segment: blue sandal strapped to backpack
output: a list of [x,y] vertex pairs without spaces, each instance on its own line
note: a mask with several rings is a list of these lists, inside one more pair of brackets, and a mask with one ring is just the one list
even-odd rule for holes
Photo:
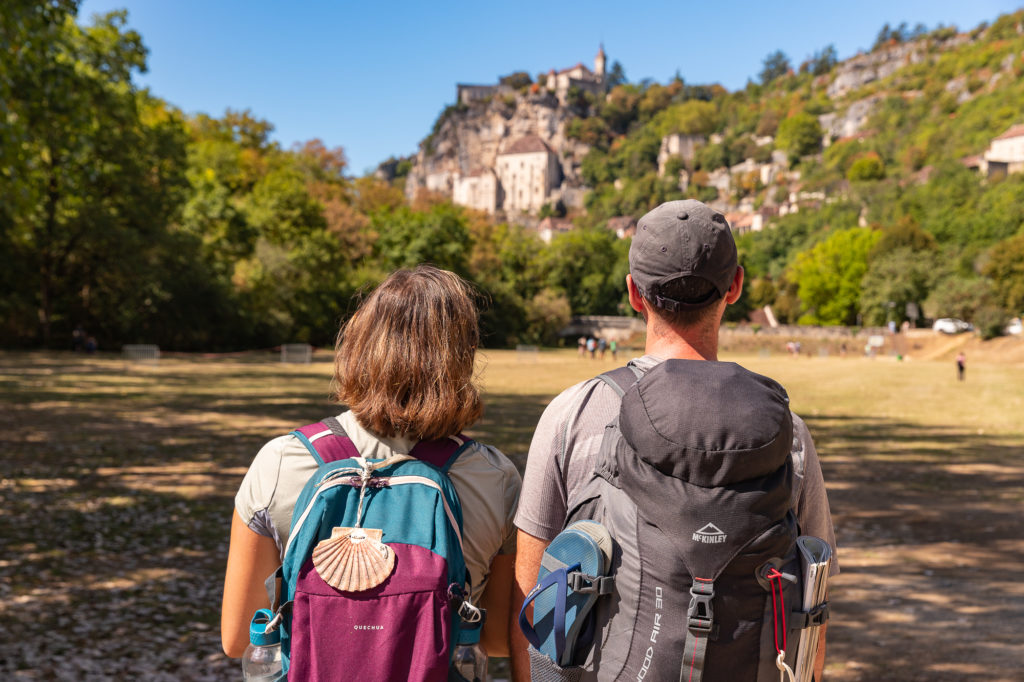
[[[520,627],[532,647],[560,666],[579,665],[587,653],[577,649],[577,641],[587,624],[587,617],[599,597],[611,593],[615,579],[607,575],[611,565],[612,541],[606,529],[595,521],[583,520],[571,524],[554,539],[543,554],[537,584],[526,598],[519,616]],[[526,615],[530,603],[534,607],[532,625]]]

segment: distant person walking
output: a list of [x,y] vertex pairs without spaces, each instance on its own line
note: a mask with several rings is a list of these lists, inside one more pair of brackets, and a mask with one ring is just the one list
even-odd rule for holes
[[611,340],[609,343],[609,348],[611,352],[613,361],[617,361],[617,353],[618,345],[616,340]]
[[598,352],[600,360],[604,360],[607,347],[607,340],[604,338],[599,338],[597,342]]
[[581,357],[585,357],[586,352],[587,340],[585,336],[580,336],[577,341],[578,349],[578,355]]
[[957,375],[959,381],[965,381],[965,367],[966,359],[965,355],[962,351],[957,354],[955,361],[957,369]]
[[586,350],[590,355],[591,359],[595,359],[595,353],[597,345],[596,340],[592,337],[587,339],[586,344]]
[[86,339],[86,334],[83,326],[80,324],[75,327],[72,333],[72,350],[75,352],[79,352],[83,350]]

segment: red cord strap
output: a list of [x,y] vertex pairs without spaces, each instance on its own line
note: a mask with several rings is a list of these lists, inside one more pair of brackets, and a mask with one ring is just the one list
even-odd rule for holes
[[[777,652],[785,652],[787,644],[786,637],[785,608],[782,581],[784,575],[773,567],[765,576],[770,583],[772,594],[774,618],[773,616],[774,636],[773,642]],[[782,647],[779,646],[778,626],[780,617],[781,612],[782,630]],[[778,602],[776,602],[775,583],[776,579],[778,582]]]

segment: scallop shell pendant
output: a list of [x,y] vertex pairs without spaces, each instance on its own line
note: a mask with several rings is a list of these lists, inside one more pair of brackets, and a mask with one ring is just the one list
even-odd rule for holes
[[387,545],[382,543],[382,530],[344,527],[334,527],[330,537],[320,541],[313,550],[312,559],[316,571],[327,584],[343,591],[362,591],[378,586],[392,573],[395,562],[395,554]]

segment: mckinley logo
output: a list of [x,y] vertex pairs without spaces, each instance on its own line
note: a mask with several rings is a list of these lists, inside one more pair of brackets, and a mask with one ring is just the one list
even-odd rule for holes
[[704,527],[693,533],[692,539],[703,543],[712,544],[723,543],[726,541],[727,535],[712,523],[708,523]]

